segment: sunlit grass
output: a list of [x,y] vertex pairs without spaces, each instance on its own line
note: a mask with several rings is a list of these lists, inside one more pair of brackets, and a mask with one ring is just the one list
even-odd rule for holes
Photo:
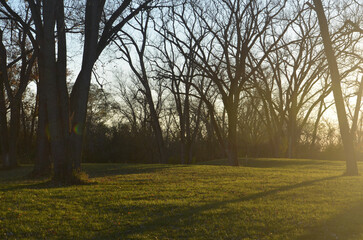
[[18,176],[24,176],[32,169],[29,165],[16,170],[0,172],[0,239],[363,239],[363,176],[351,177],[342,176],[345,166],[343,162],[277,159],[241,160],[246,167],[232,167],[220,165],[221,161],[210,162],[206,165],[183,166],[179,165],[142,165],[92,164],[84,165],[84,169],[95,184],[66,187],[55,187],[43,181],[27,180]]

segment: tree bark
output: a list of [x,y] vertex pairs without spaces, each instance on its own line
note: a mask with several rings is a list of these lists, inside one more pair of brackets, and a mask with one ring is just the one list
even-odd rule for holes
[[237,139],[237,108],[238,104],[236,103],[232,103],[230,107],[229,105],[226,109],[228,116],[228,140],[227,149],[229,164],[232,166],[239,166],[238,158]]
[[8,133],[7,120],[7,116],[6,118],[7,112],[5,102],[5,98],[3,80],[3,74],[0,69],[0,145],[2,164],[4,168],[9,167],[9,144]]
[[73,164],[76,171],[80,171],[82,155],[82,147],[83,143],[86,119],[88,98],[89,93],[92,70],[99,53],[97,51],[99,32],[99,25],[104,2],[102,1],[88,0],[86,5],[85,28],[85,40],[83,53],[82,68],[77,78],[70,97],[70,109],[71,133],[69,142],[70,156],[70,160]]
[[57,181],[63,182],[67,180],[66,171],[66,158],[67,156],[65,144],[65,139],[61,113],[59,100],[59,92],[57,75],[57,68],[55,48],[56,45],[55,40],[55,35],[54,30],[56,21],[55,17],[57,4],[55,0],[44,1],[43,16],[44,21],[43,36],[43,44],[41,48],[44,62],[42,64],[44,72],[43,80],[45,84],[47,104],[47,108],[49,128],[50,135],[51,151],[54,162],[54,180]]
[[19,133],[20,123],[20,107],[21,103],[19,98],[13,98],[10,104],[11,113],[10,116],[9,147],[9,166],[7,167],[14,168],[18,166],[18,162],[17,160],[18,154],[17,150]]
[[47,117],[46,97],[43,89],[44,88],[40,85],[45,83],[38,83],[38,94],[39,98],[38,115],[37,138],[36,143],[36,156],[34,168],[32,174],[34,176],[45,176],[51,174],[51,164],[50,153],[49,130],[47,124],[48,124]]
[[0,142],[1,146],[0,147],[2,158],[2,163],[3,167],[7,168],[10,166],[9,157],[9,140],[8,136],[7,115],[6,103],[5,99],[4,84],[8,79],[6,63],[7,62],[6,57],[6,52],[3,44],[2,43],[2,35],[3,33],[0,29],[0,42],[1,46],[0,51]]

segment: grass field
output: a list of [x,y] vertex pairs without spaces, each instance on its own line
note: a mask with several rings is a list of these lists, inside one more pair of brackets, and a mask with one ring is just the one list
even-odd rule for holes
[[[244,167],[232,167],[220,165],[218,160],[204,165],[183,166],[179,165],[149,165],[85,164],[84,168],[93,183],[88,185],[61,187],[53,186],[44,181],[28,180],[22,177],[31,171],[31,166],[25,166],[19,169],[0,172],[0,239],[212,239],[363,239],[363,176],[351,177],[342,176],[345,166],[343,162],[277,159],[261,159],[255,160],[243,161]],[[362,163],[359,170],[363,172]]]

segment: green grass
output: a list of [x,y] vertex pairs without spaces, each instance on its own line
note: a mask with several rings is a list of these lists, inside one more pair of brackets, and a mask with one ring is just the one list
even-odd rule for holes
[[[0,171],[0,239],[363,239],[363,176],[353,177],[342,176],[345,167],[344,162],[278,159],[261,159],[242,161],[245,167],[231,167],[221,165],[219,160],[202,165],[184,166],[178,165],[151,165],[85,164],[84,169],[95,184],[65,187],[55,187],[43,181],[28,180],[22,177],[31,171],[31,165],[10,171]],[[359,170],[363,172],[362,163]]]

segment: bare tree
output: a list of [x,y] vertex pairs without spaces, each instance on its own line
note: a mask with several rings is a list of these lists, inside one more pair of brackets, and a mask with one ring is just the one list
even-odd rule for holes
[[[326,63],[324,59],[320,41],[316,34],[317,21],[312,16],[311,11],[306,11],[292,23],[290,28],[291,32],[288,36],[282,39],[279,49],[269,54],[266,58],[266,64],[263,64],[256,73],[256,79],[253,85],[262,99],[263,107],[264,122],[274,145],[276,157],[285,155],[290,158],[296,157],[296,150],[300,136],[304,127],[314,113],[314,110],[319,107],[331,90],[326,78],[322,77],[326,74]],[[322,113],[322,108],[317,115],[318,120]],[[260,45],[265,48],[267,41]],[[282,149],[283,145],[287,146],[287,149]],[[284,142],[288,144],[281,144]]]
[[[147,69],[146,50],[148,39],[148,30],[151,19],[151,11],[147,10],[134,19],[135,23],[129,23],[128,25],[134,33],[132,35],[126,31],[122,31],[117,36],[117,41],[114,41],[118,48],[123,53],[122,57],[129,65],[132,71],[142,86],[141,92],[145,95],[145,98],[149,107],[153,131],[156,139],[161,164],[167,162],[166,149],[157,111],[154,101],[150,84],[150,74]],[[134,51],[136,57],[134,59]]]
[[[2,111],[2,125],[4,129],[3,138],[4,143],[3,147],[4,151],[3,165],[7,168],[13,168],[17,166],[17,155],[18,151],[17,148],[19,141],[20,118],[21,110],[21,102],[25,91],[31,76],[33,66],[36,56],[29,48],[27,35],[17,25],[11,22],[9,32],[9,38],[11,42],[8,48],[4,45],[3,31],[0,31],[0,63],[2,84],[6,91],[6,95],[9,101],[10,117],[9,130],[7,130],[6,109]],[[4,108],[4,95],[1,93],[2,103],[1,103],[3,110]],[[10,48],[12,48],[11,57],[9,56]],[[8,63],[7,59],[12,59],[12,61]],[[28,13],[25,18],[29,18]],[[7,133],[9,134],[7,139]]]
[[[250,79],[269,53],[274,50],[277,44],[288,28],[288,24],[284,25],[280,19],[280,24],[279,31],[276,31],[277,37],[275,42],[271,43],[263,54],[259,51],[259,39],[270,31],[273,23],[276,21],[276,17],[280,15],[285,6],[285,2],[278,3],[271,1],[265,3],[251,1],[247,2],[236,0],[234,1],[218,1],[204,2],[199,4],[183,2],[181,9],[175,8],[173,15],[175,19],[195,41],[195,47],[192,55],[194,63],[206,78],[210,79],[218,90],[228,117],[228,129],[227,148],[228,158],[231,165],[238,165],[237,132],[237,114],[240,101],[240,94],[244,90],[246,82]],[[181,46],[187,45],[180,37],[173,35],[172,41]],[[192,30],[197,28],[197,32]],[[186,13],[191,13],[187,16],[186,17]]]
[[324,48],[328,63],[331,77],[332,81],[332,89],[335,101],[341,136],[345,154],[346,160],[346,175],[358,175],[358,171],[356,155],[354,147],[354,143],[352,134],[351,134],[348,122],[341,85],[341,76],[339,72],[338,66],[333,48],[326,17],[323,6],[321,0],[313,0],[314,4],[313,8],[317,14],[320,28],[321,36],[323,40]]
[[[54,161],[54,178],[59,181],[71,181],[73,169],[80,169],[83,135],[86,117],[88,95],[92,69],[97,59],[118,31],[131,19],[148,5],[152,0],[146,0],[139,5],[133,4],[131,0],[124,1],[113,10],[109,16],[105,16],[102,31],[100,35],[100,26],[105,5],[105,0],[88,0],[86,4],[84,30],[85,28],[85,40],[82,67],[74,85],[70,97],[68,96],[66,79],[67,75],[66,69],[67,59],[65,14],[64,1],[38,1],[31,0],[27,1],[31,10],[31,17],[34,21],[35,29],[27,22],[22,19],[5,0],[0,0],[1,5],[5,8],[4,13],[9,15],[21,25],[33,43],[34,50],[38,55],[38,59],[40,75],[40,109],[46,110],[51,138],[51,151]],[[32,34],[34,31],[36,35],[35,39]],[[79,131],[71,131],[75,128]]]

